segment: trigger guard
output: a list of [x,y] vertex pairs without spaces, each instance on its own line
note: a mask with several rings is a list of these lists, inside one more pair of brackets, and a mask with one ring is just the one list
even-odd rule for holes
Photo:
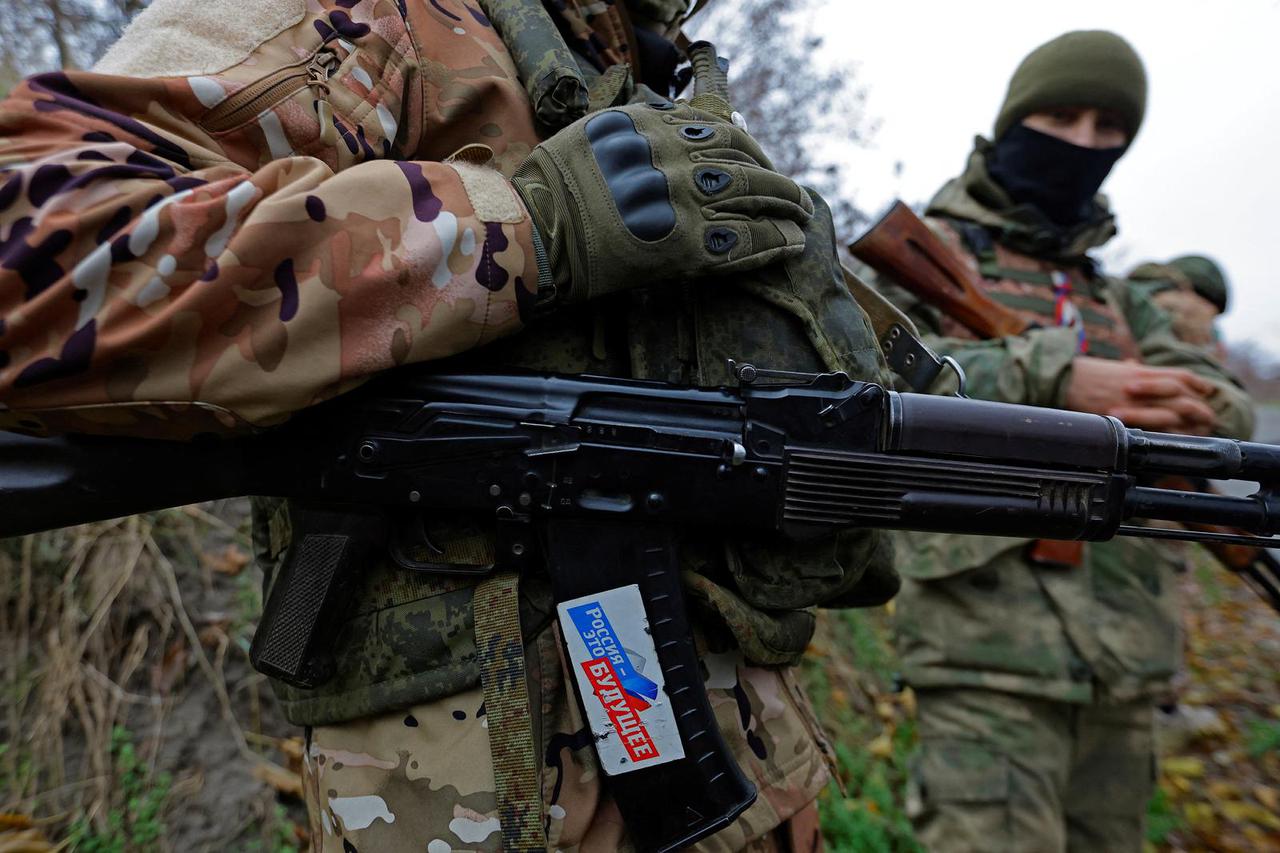
[[398,523],[393,525],[390,535],[388,551],[390,559],[400,568],[410,571],[435,573],[458,576],[481,576],[489,574],[493,569],[493,565],[475,566],[418,560],[411,556],[407,546],[411,536],[414,540],[413,545],[425,545],[433,554],[443,556],[444,552],[432,542],[425,528],[422,517],[416,513]]

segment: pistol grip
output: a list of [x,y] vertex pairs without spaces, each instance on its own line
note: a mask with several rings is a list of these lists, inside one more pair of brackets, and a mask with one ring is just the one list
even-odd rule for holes
[[315,688],[330,679],[335,672],[334,651],[338,634],[349,615],[359,569],[373,555],[374,549],[385,537],[385,524],[380,517],[342,511],[324,510],[292,504],[290,510],[295,535],[278,576],[274,580],[249,652],[252,665],[260,672],[298,688]]

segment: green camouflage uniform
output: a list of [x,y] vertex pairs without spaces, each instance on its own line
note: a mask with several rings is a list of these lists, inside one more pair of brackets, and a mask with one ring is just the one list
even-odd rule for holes
[[1195,278],[1177,264],[1177,260],[1167,263],[1147,262],[1135,267],[1128,275],[1130,284],[1144,293],[1162,310],[1169,315],[1173,332],[1181,341],[1210,349],[1218,357],[1222,356],[1221,343],[1215,324],[1227,303],[1227,289],[1225,280],[1214,264],[1212,270],[1218,274],[1206,282]]
[[[1150,698],[1174,673],[1179,649],[1176,592],[1170,564],[1157,546],[1133,538],[1087,546],[1080,566],[1049,567],[1028,562],[1028,540],[909,533],[898,540],[903,587],[895,608],[896,641],[906,682],[918,692],[922,745],[912,806],[919,837],[932,850],[1140,849],[1141,819],[1154,777]],[[1052,272],[1068,275],[1071,309],[1082,319],[1087,353],[1104,357],[1139,357],[1148,364],[1184,367],[1213,381],[1219,388],[1211,400],[1223,435],[1248,436],[1253,424],[1247,397],[1204,352],[1174,339],[1167,317],[1138,292],[1096,273],[1086,253],[1116,233],[1102,197],[1092,218],[1068,234],[1053,228],[1032,208],[1014,206],[986,172],[981,138],[964,175],[944,186],[927,209],[928,223],[982,276],[991,297],[1044,326],[1017,337],[983,341],[887,281],[880,287],[926,331],[926,342],[964,365],[971,396],[1014,403],[1062,407],[1073,359],[1081,349],[1080,328],[1055,327]]]
[[[93,72],[57,72],[30,77],[0,105],[0,427],[182,437],[268,426],[397,365],[449,358],[452,369],[522,367],[714,384],[726,381],[727,355],[794,370],[843,370],[859,378],[882,378],[884,366],[874,335],[837,272],[829,215],[820,203],[803,256],[739,282],[635,292],[562,310],[531,325],[539,275],[530,216],[508,179],[542,137],[586,108],[586,88],[575,83],[574,62],[537,2],[488,1],[483,8],[504,12],[505,33],[475,4],[447,0],[155,0]],[[501,846],[473,618],[474,581],[397,572],[384,562],[370,567],[341,641],[337,677],[317,691],[277,689],[289,720],[310,727],[305,772],[317,850],[498,850]],[[799,546],[691,535],[680,546],[711,695],[728,744],[761,793],[754,807],[699,849],[770,848],[778,826],[808,806],[826,782],[828,751],[789,670],[813,633],[813,607],[880,603],[896,589],[888,539],[868,530]],[[546,578],[530,575],[519,587],[542,821],[555,850],[626,850],[627,843],[565,679]],[[591,79],[628,56],[624,18],[611,2],[553,4]],[[255,544],[269,576],[291,540],[288,505],[262,500],[255,507]],[[483,519],[428,518],[446,551],[493,551]],[[632,93],[626,75],[605,73],[594,104],[620,103]]]

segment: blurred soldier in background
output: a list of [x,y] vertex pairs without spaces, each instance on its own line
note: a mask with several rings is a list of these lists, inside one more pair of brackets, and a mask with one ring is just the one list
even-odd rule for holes
[[[1150,545],[1134,539],[1077,548],[1058,543],[915,534],[901,537],[903,586],[894,621],[905,680],[917,690],[921,747],[909,806],[921,841],[931,850],[1141,850],[1145,807],[1155,779],[1152,697],[1168,683],[1178,659],[1177,603],[1170,568]],[[1101,273],[1089,253],[1116,234],[1113,214],[1098,189],[1133,140],[1143,120],[1147,87],[1142,62],[1127,42],[1110,32],[1069,32],[1037,48],[1017,67],[996,121],[993,142],[979,137],[964,174],[946,184],[927,206],[929,223],[979,275],[989,296],[1039,325],[1023,335],[985,341],[887,281],[879,283],[916,321],[937,351],[955,356],[967,372],[972,397],[1114,415],[1136,428],[1247,437],[1253,421],[1247,397],[1202,350],[1177,341],[1166,317],[1144,295]]]
[[1209,348],[1219,359],[1225,355],[1215,322],[1229,308],[1230,288],[1223,269],[1210,258],[1199,255],[1184,255],[1164,263],[1146,262],[1135,267],[1128,275],[1130,282],[1150,297],[1153,302],[1170,316],[1173,332],[1181,341]]
[[[1210,258],[1199,255],[1184,255],[1163,263],[1152,261],[1141,263],[1128,274],[1129,283],[1169,315],[1172,332],[1183,342],[1203,347],[1221,361],[1226,355],[1215,322],[1226,311],[1230,298],[1230,288],[1222,268]],[[1157,725],[1158,745],[1162,755],[1171,754],[1195,738],[1222,730],[1223,722],[1212,708],[1186,705],[1179,700],[1181,683],[1187,678],[1182,663],[1166,697],[1157,697]],[[1190,543],[1169,541],[1152,545],[1163,552],[1162,556],[1179,572],[1189,569],[1189,552],[1198,548]]]

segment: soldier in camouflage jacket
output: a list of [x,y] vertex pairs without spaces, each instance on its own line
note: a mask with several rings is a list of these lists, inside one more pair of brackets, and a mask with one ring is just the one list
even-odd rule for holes
[[[397,365],[450,358],[455,369],[511,366],[707,383],[725,382],[724,359],[731,354],[797,370],[842,370],[861,378],[883,378],[884,365],[867,320],[843,286],[825,206],[773,172],[750,138],[717,116],[670,104],[633,80],[641,53],[661,67],[689,4],[682,0],[607,2],[499,0],[155,0],[93,72],[42,73],[20,84],[0,107],[0,427],[39,432],[72,430],[172,437],[266,427]],[[552,605],[545,577],[521,578],[519,600],[535,778],[520,818],[500,822],[473,614],[474,581],[398,573],[383,561],[367,567],[332,682],[313,692],[278,688],[288,718],[308,727],[304,775],[317,851],[495,851],[517,822],[555,850],[626,850],[627,835],[600,775],[550,620]],[[681,543],[710,695],[727,742],[761,793],[754,806],[700,849],[809,849],[818,841],[814,823],[787,835],[827,781],[828,751],[790,669],[813,633],[813,604],[856,606],[880,602],[896,589],[887,539],[866,530],[801,547],[707,537]],[[725,183],[774,196],[775,215],[688,208],[743,237],[715,248],[731,262],[773,246],[779,262],[741,280],[618,293],[587,303],[596,282],[560,279],[567,260],[590,265],[619,241],[568,242],[574,209],[538,236],[530,195],[515,191],[511,177],[538,147],[581,129],[591,82],[591,106],[635,110],[665,145],[686,122],[702,126],[681,150],[731,148]],[[255,543],[269,579],[290,541],[289,506],[263,500],[255,506]],[[428,519],[445,549],[492,548],[476,519]],[[648,284],[617,263],[606,271],[620,288]],[[684,263],[655,244],[645,262]],[[611,198],[602,186],[583,206]]]
[[1207,348],[1220,358],[1224,353],[1216,326],[1216,319],[1228,309],[1230,289],[1225,274],[1219,265],[1209,258],[1199,255],[1188,255],[1175,258],[1165,263],[1149,262],[1139,264],[1127,275],[1131,284],[1150,297],[1155,304],[1169,315],[1175,335],[1182,341]]
[[[1154,779],[1152,701],[1175,671],[1179,647],[1174,580],[1163,551],[1138,539],[1087,546],[1077,562],[1027,540],[912,534],[898,540],[904,586],[895,610],[896,641],[906,682],[918,692],[922,743],[909,807],[923,843],[934,850],[1141,850],[1143,817]],[[991,142],[980,137],[963,175],[945,185],[927,207],[928,222],[980,276],[990,296],[1039,325],[1021,336],[985,341],[887,281],[879,284],[920,325],[932,347],[956,357],[968,374],[968,392],[978,398],[1115,414],[1134,427],[1246,437],[1253,425],[1246,395],[1205,352],[1176,340],[1166,317],[1144,295],[1101,273],[1088,253],[1115,234],[1114,218],[1097,188],[1138,130],[1145,103],[1145,78],[1140,60],[1127,43],[1110,33],[1078,32],[1051,41],[1028,56],[1014,75]]]

